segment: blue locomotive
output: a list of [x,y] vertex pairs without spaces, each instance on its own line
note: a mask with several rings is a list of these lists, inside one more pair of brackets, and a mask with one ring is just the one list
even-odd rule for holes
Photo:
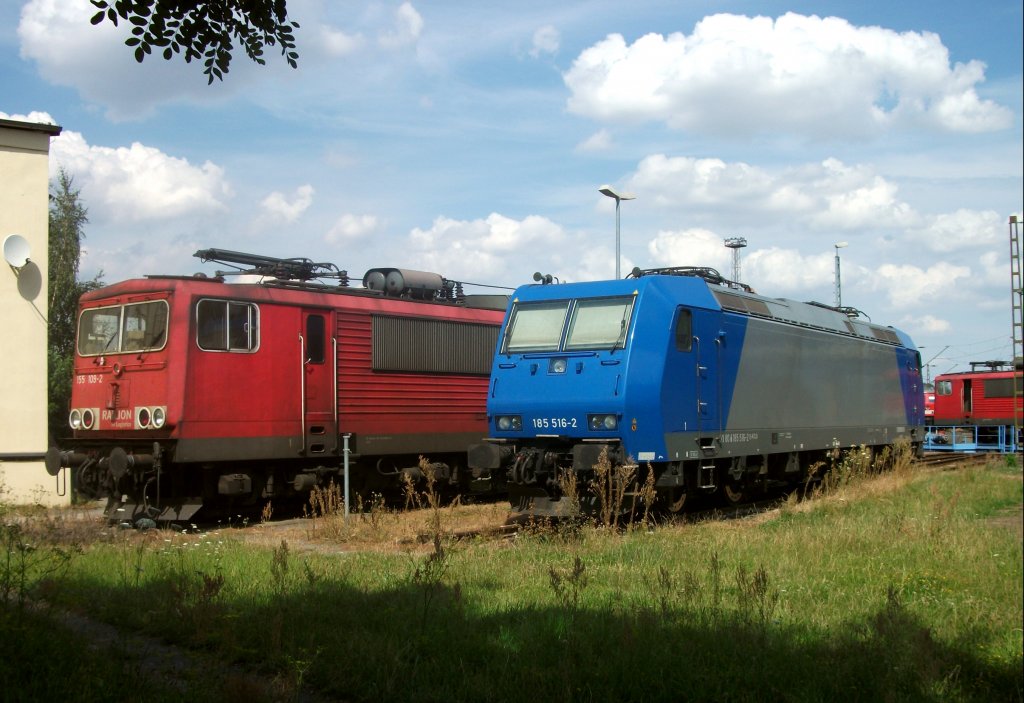
[[653,469],[657,497],[667,506],[679,510],[688,494],[717,492],[733,503],[770,482],[801,480],[816,462],[828,462],[840,449],[864,446],[876,449],[904,440],[918,451],[925,434],[920,354],[904,332],[864,321],[855,310],[761,296],[707,268],[679,267],[633,271],[626,279],[554,285],[526,285],[516,290],[501,329],[488,392],[489,438],[470,448],[468,464],[477,473],[507,472],[512,507],[537,514],[558,515],[574,510],[563,493],[565,472],[574,472],[579,486],[586,486],[603,454],[613,467],[634,463]]

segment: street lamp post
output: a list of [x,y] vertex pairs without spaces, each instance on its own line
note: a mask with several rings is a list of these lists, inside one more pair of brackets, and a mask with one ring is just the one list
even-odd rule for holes
[[839,249],[844,248],[848,246],[848,242],[843,241],[834,244],[835,250],[835,271],[834,275],[835,281],[835,307],[839,309],[842,305],[841,296],[841,286],[840,263]]
[[616,202],[616,240],[615,263],[615,274],[616,280],[620,278],[620,205],[622,200],[630,200],[635,199],[636,195],[625,193],[618,193],[609,185],[604,185],[599,188],[599,192],[607,197],[614,198]]

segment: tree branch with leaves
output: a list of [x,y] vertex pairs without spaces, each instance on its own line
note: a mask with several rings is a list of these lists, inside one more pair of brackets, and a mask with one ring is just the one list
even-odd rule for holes
[[62,167],[50,187],[48,269],[48,286],[50,298],[48,304],[48,425],[50,434],[55,437],[66,431],[71,391],[78,304],[81,295],[102,285],[102,272],[90,281],[79,281],[78,276],[84,227],[88,222],[87,210],[80,201],[80,191],[73,187],[73,179]]
[[297,68],[297,56],[294,33],[300,24],[288,20],[286,0],[90,0],[99,11],[90,18],[93,25],[108,21],[117,26],[120,19],[132,24],[131,35],[124,43],[133,48],[136,61],[141,62],[157,49],[166,61],[181,53],[188,64],[194,59],[202,59],[209,84],[228,73],[236,40],[249,58],[260,65],[265,65],[263,54],[265,46],[280,46],[282,55],[292,68]]

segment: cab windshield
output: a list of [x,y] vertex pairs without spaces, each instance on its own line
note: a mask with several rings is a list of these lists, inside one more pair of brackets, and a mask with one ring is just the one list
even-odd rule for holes
[[517,304],[509,321],[504,351],[511,353],[538,351],[558,351],[569,307],[570,301]]
[[83,310],[79,318],[78,337],[78,353],[82,356],[148,351],[162,348],[166,342],[168,307],[166,300],[96,308]]
[[514,308],[507,329],[503,353],[543,352],[615,349],[623,345],[628,331],[634,299],[634,297],[605,298],[517,304]]

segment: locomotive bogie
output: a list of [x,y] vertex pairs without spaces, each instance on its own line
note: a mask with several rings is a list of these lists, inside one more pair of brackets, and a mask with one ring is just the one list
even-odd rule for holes
[[901,440],[918,447],[924,438],[920,355],[903,332],[860,321],[844,312],[820,305],[765,298],[706,276],[657,272],[619,281],[521,287],[515,293],[504,324],[492,372],[488,408],[491,435],[486,446],[470,447],[470,466],[506,467],[513,506],[532,505],[533,512],[564,512],[558,472],[568,467],[579,475],[575,485],[587,486],[599,457],[616,468],[633,465],[652,472],[662,503],[678,507],[686,494],[718,492],[730,503],[775,483],[796,483],[838,448],[887,446]]

